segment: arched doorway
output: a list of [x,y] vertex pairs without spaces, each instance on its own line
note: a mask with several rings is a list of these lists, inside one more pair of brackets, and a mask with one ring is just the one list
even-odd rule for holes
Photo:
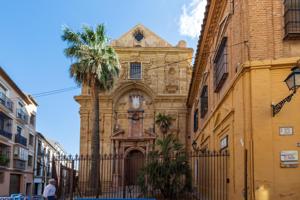
[[141,151],[137,150],[131,150],[127,155],[125,159],[125,185],[128,186],[132,186],[137,185],[137,180],[139,172],[144,165],[144,159],[145,161],[144,155]]

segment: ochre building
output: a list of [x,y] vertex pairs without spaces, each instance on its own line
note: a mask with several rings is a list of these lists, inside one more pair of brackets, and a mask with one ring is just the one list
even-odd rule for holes
[[[100,147],[99,152],[102,154],[121,154],[128,157],[135,154],[145,155],[152,147],[157,137],[161,136],[159,129],[155,124],[155,116],[159,113],[163,113],[171,115],[174,119],[172,123],[171,132],[177,136],[185,146],[187,139],[187,127],[186,129],[187,110],[186,103],[191,74],[191,63],[193,51],[191,48],[186,48],[186,41],[180,41],[175,47],[170,44],[142,25],[137,25],[111,44],[115,49],[118,55],[121,66],[120,76],[115,86],[111,91],[104,93],[99,93],[100,99]],[[90,107],[91,109],[89,88],[83,87],[81,95],[76,97],[76,101],[80,103],[80,115],[81,119],[80,140],[80,154],[90,154],[91,150],[91,136]]]
[[273,116],[272,104],[276,104],[293,92],[288,89],[284,81],[300,58],[300,2],[292,0],[278,1],[273,0],[243,1],[209,0],[207,7],[197,50],[188,101],[189,113],[189,130],[196,145],[196,150],[228,150],[230,154],[230,162],[228,172],[228,199],[233,200],[249,199],[254,200],[300,200],[300,169],[298,156],[300,148],[300,119],[299,114],[300,96],[298,91],[293,97],[281,110]]

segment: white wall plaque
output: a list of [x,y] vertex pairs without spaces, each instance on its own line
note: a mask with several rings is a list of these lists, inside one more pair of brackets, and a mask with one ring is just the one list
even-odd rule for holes
[[281,151],[281,161],[284,162],[291,162],[298,161],[298,151]]
[[227,148],[228,146],[228,136],[226,136],[220,140],[220,148],[223,149]]
[[293,135],[293,127],[280,127],[279,129],[279,133],[282,137],[283,136]]

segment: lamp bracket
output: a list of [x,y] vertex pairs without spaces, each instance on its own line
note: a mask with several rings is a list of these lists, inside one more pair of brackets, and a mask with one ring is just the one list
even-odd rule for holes
[[280,112],[283,107],[285,104],[285,103],[290,102],[295,93],[294,91],[293,93],[288,96],[278,103],[279,104],[273,105],[272,103],[271,107],[272,105],[272,113],[273,117]]

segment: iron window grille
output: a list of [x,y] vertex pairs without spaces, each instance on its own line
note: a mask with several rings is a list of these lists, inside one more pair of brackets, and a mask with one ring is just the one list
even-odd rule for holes
[[141,78],[141,63],[137,62],[133,62],[135,63],[130,63],[130,79],[136,80],[140,80]]
[[199,109],[195,110],[194,115],[194,131],[195,133],[198,129],[198,110]]
[[224,37],[221,42],[214,59],[214,82],[215,92],[219,92],[222,87],[228,76],[228,72],[227,53],[227,37]]
[[202,90],[200,98],[200,106],[201,118],[204,118],[206,114],[208,111],[208,87],[209,86],[205,85]]
[[284,0],[284,24],[285,34],[285,38],[290,39],[299,39],[300,37],[300,1],[298,0]]

